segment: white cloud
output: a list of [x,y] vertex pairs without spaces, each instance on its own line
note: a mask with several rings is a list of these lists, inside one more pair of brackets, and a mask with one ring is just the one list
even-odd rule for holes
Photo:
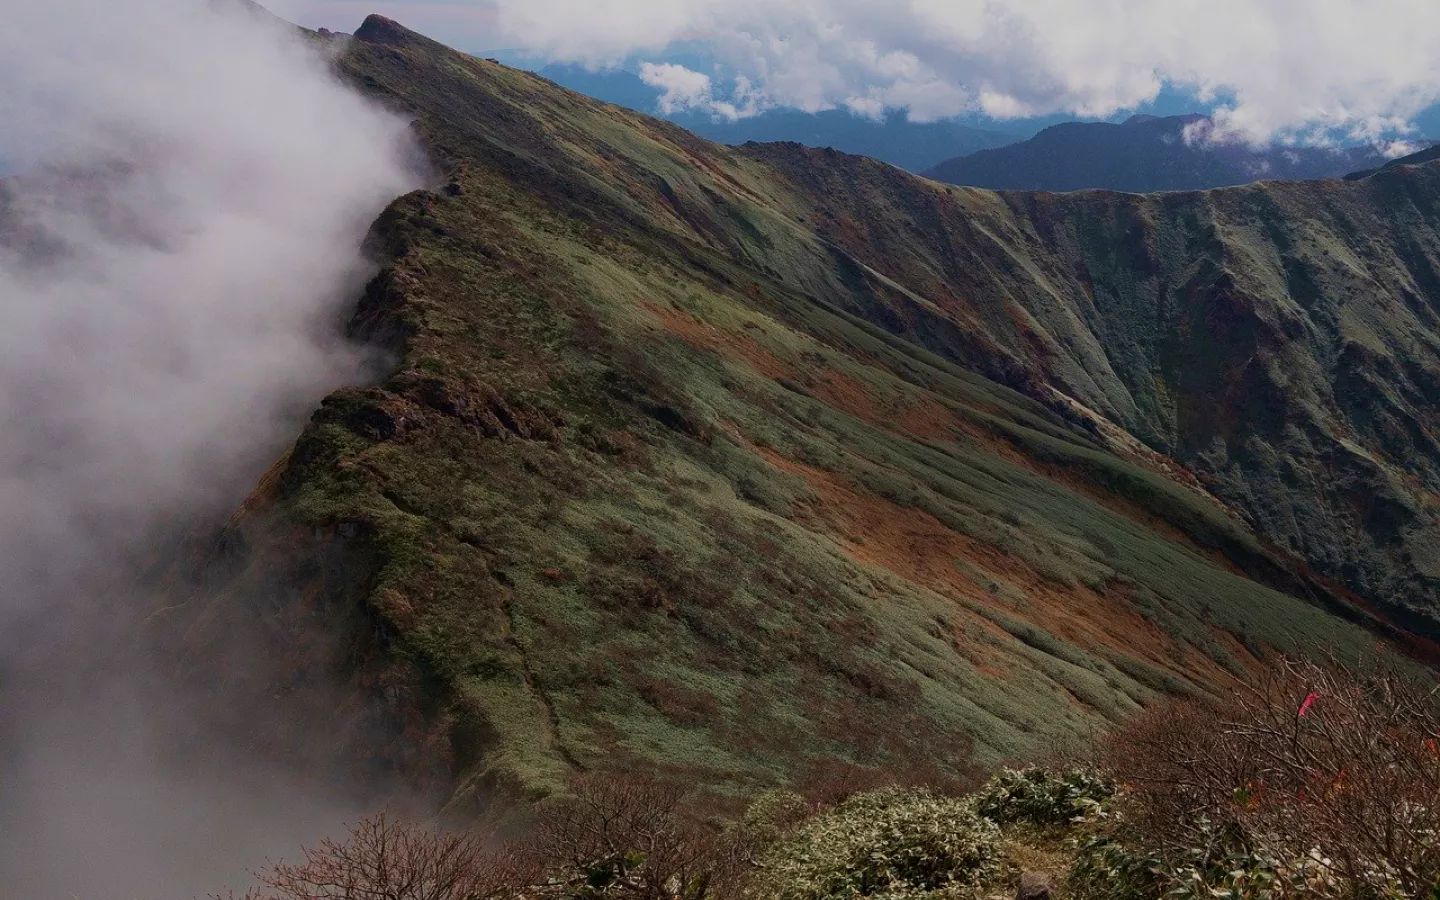
[[714,102],[712,81],[710,77],[680,65],[668,63],[658,64],[647,62],[642,64],[640,76],[644,83],[661,91],[659,106],[661,112],[668,114],[696,108],[709,108]]
[[1377,148],[1386,159],[1395,159],[1410,155],[1425,149],[1426,144],[1416,141],[1395,140],[1380,143]]
[[0,41],[0,154],[34,171],[6,187],[8,222],[45,236],[65,264],[0,242],[0,553],[0,562],[24,540],[44,541],[47,527],[67,535],[102,512],[150,512],[216,489],[235,489],[222,475],[254,463],[261,426],[298,397],[307,407],[352,371],[353,359],[323,330],[349,301],[363,267],[358,245],[374,215],[415,180],[402,157],[408,146],[406,123],[376,110],[329,75],[324,61],[287,30],[238,7],[224,14],[188,0],[50,0],[13,10]]
[[657,51],[674,40],[701,38],[713,41],[723,62],[751,80],[750,96],[736,111],[779,103],[804,109],[905,107],[919,120],[975,111],[1001,118],[1061,112],[1103,116],[1151,101],[1166,82],[1222,101],[1216,118],[1219,130],[1251,139],[1306,139],[1326,130],[1364,139],[1403,130],[1411,116],[1440,99],[1440,7],[1431,0],[840,0],[475,0],[491,11],[510,41],[558,59],[598,62]]
[[661,112],[667,115],[683,111],[694,111],[708,113],[715,117],[731,121],[754,115],[768,107],[768,99],[762,92],[755,90],[748,77],[740,76],[730,89],[728,99],[721,99],[716,96],[714,84],[710,76],[678,64],[645,62],[641,64],[640,78],[648,85],[661,91],[658,105]]
[[683,111],[706,112],[714,117],[732,121],[762,112],[770,106],[768,96],[756,90],[749,78],[743,75],[735,79],[727,99],[719,99],[710,76],[671,62],[642,62],[639,68],[639,79],[660,92],[660,111],[666,115]]
[[[0,790],[0,891],[10,897],[137,897],[176,900],[214,889],[340,815],[327,794],[269,764],[251,769],[239,748],[208,746],[184,698],[149,678],[141,629],[120,622],[132,596],[132,564],[153,565],[170,552],[154,535],[233,509],[327,391],[363,377],[362,357],[337,334],[370,270],[359,249],[369,225],[389,201],[417,184],[407,122],[384,113],[341,84],[295,30],[236,5],[189,0],[47,0],[6,3],[0,49],[0,154],[23,172],[0,183],[0,642],[0,742],[5,748],[4,790]],[[249,712],[206,684],[202,708]]]

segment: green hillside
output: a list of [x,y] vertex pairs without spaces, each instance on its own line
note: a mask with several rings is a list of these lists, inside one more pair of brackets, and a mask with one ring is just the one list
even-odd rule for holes
[[1082,739],[1161,695],[1212,692],[1245,675],[1267,651],[1319,644],[1353,650],[1384,634],[1423,654],[1436,625],[1440,451],[1432,437],[1440,377],[1440,166],[1406,168],[1355,183],[1275,184],[1166,196],[1000,194],[942,186],[865,159],[787,145],[720,148],[669,124],[570,94],[534,76],[454,52],[374,17],[338,55],[339,70],[368,94],[411,117],[434,162],[433,188],[399,199],[374,226],[371,243],[385,265],[363,296],[350,331],[393,352],[394,368],[377,386],[335,393],[221,535],[222,555],[184,616],[190,648],[224,646],[227,617],[263,618],[282,651],[277,686],[293,686],[322,664],[310,649],[345,625],[344,651],[322,662],[348,674],[360,701],[330,709],[337,743],[439,784],[462,815],[501,787],[543,793],[574,771],[645,767],[736,792],[839,761],[948,775]]

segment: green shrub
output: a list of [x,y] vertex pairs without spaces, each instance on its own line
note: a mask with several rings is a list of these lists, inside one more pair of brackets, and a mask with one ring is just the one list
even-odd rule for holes
[[1028,767],[1021,769],[1004,769],[988,781],[975,796],[975,808],[979,814],[999,824],[1025,822],[1039,826],[1066,825],[1080,819],[1090,817],[1114,795],[1114,787],[1107,779],[1092,771],[1076,768],[1056,771],[1037,767]]
[[1077,842],[1075,860],[1067,881],[1068,895],[1075,900],[1157,900],[1164,894],[1167,883],[1159,860],[1132,850],[1109,836],[1097,834],[1082,837]]
[[999,826],[975,813],[970,803],[925,791],[889,788],[855,795],[800,827],[793,838],[774,849],[764,861],[767,873],[763,896],[784,900],[848,900],[863,897],[891,900],[959,896],[998,874]]
[[1072,900],[1280,900],[1284,898],[1362,897],[1368,900],[1398,900],[1407,896],[1401,886],[1393,882],[1351,894],[1331,862],[1318,852],[1295,859],[1283,859],[1256,846],[1245,835],[1216,828],[1205,845],[1174,850],[1162,856],[1136,849],[1111,834],[1089,834],[1077,840],[1075,861],[1066,883]]

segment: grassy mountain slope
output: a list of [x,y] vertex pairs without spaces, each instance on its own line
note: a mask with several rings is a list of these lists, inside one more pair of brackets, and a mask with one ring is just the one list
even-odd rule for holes
[[995,189],[1066,191],[1097,188],[1136,192],[1203,189],[1243,184],[1262,179],[1313,179],[1339,177],[1360,167],[1380,165],[1384,158],[1374,148],[1251,147],[1242,143],[1210,145],[1185,140],[1185,129],[1205,122],[1201,115],[1179,116],[1136,116],[1122,123],[1070,122],[1049,127],[1028,140],[993,149],[983,149],[938,163],[924,174],[947,183]]
[[1436,172],[1409,169],[1355,186],[1276,186],[1168,197],[1004,195],[947,188],[868,160],[788,145],[724,149],[662,122],[572,95],[537,77],[456,53],[376,17],[338,55],[339,69],[370,95],[409,114],[436,163],[436,187],[399,199],[373,228],[374,251],[386,261],[350,325],[356,336],[391,349],[396,365],[381,385],[334,394],[226,529],[191,642],[257,603],[296,672],[319,635],[349,620],[351,640],[332,664],[351,672],[368,704],[336,738],[452,785],[460,811],[501,785],[542,791],[574,768],[653,766],[721,787],[774,782],[833,761],[947,772],[1067,742],[1121,718],[1161,693],[1208,692],[1247,672],[1258,652],[1318,643],[1354,650],[1393,630],[1368,611],[1425,582],[1433,458],[1428,440]]
[[[860,195],[854,167],[784,148],[768,155],[823,203],[833,239],[856,257],[869,260],[939,309],[949,329],[926,316],[911,329],[917,341],[1038,396],[1058,389],[1060,406],[1078,403],[1177,461],[1268,540],[1424,631],[1433,631],[1437,601],[1435,525],[1437,356],[1436,305],[1440,259],[1440,166],[1406,167],[1362,182],[1264,183],[1221,191],[1141,196],[1089,192],[1068,196],[936,191],[922,183],[896,177],[873,183]],[[883,203],[905,218],[875,215]]]

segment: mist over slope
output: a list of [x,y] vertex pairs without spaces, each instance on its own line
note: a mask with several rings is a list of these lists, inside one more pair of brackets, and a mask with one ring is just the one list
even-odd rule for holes
[[244,5],[145,0],[123,4],[64,0],[9,8],[0,42],[0,153],[19,173],[0,183],[0,567],[6,575],[0,598],[0,704],[0,881],[7,896],[188,898],[334,819],[338,809],[280,772],[263,771],[189,720],[196,697],[165,691],[153,680],[136,620],[147,609],[136,582],[186,528],[230,512],[324,393],[363,377],[367,355],[341,340],[342,315],[369,273],[359,245],[374,215],[417,182],[406,123],[376,109],[332,77],[327,62],[294,31]]
[[1424,657],[1439,605],[1430,571],[1435,480],[1431,442],[1438,172],[1420,168],[1357,183],[1269,185],[1203,194],[1042,196],[947,188],[870,160],[788,144],[719,148],[672,125],[573,95],[538,77],[457,53],[375,16],[338,55],[337,66],[368,94],[410,114],[443,179],[390,205],[372,231],[387,263],[367,287],[349,331],[396,353],[395,370],[376,387],[334,392],[220,539],[230,551],[207,615],[245,618],[246,607],[223,599],[277,580],[288,585],[272,614],[313,622],[361,611],[368,627],[356,683],[410,724],[415,773],[442,771],[454,793],[447,814],[468,818],[553,789],[575,770],[658,770],[721,789],[778,782],[831,763],[950,774],[1088,736],[1164,695],[1222,691],[1273,651],[1321,646],[1356,652],[1382,638]]

